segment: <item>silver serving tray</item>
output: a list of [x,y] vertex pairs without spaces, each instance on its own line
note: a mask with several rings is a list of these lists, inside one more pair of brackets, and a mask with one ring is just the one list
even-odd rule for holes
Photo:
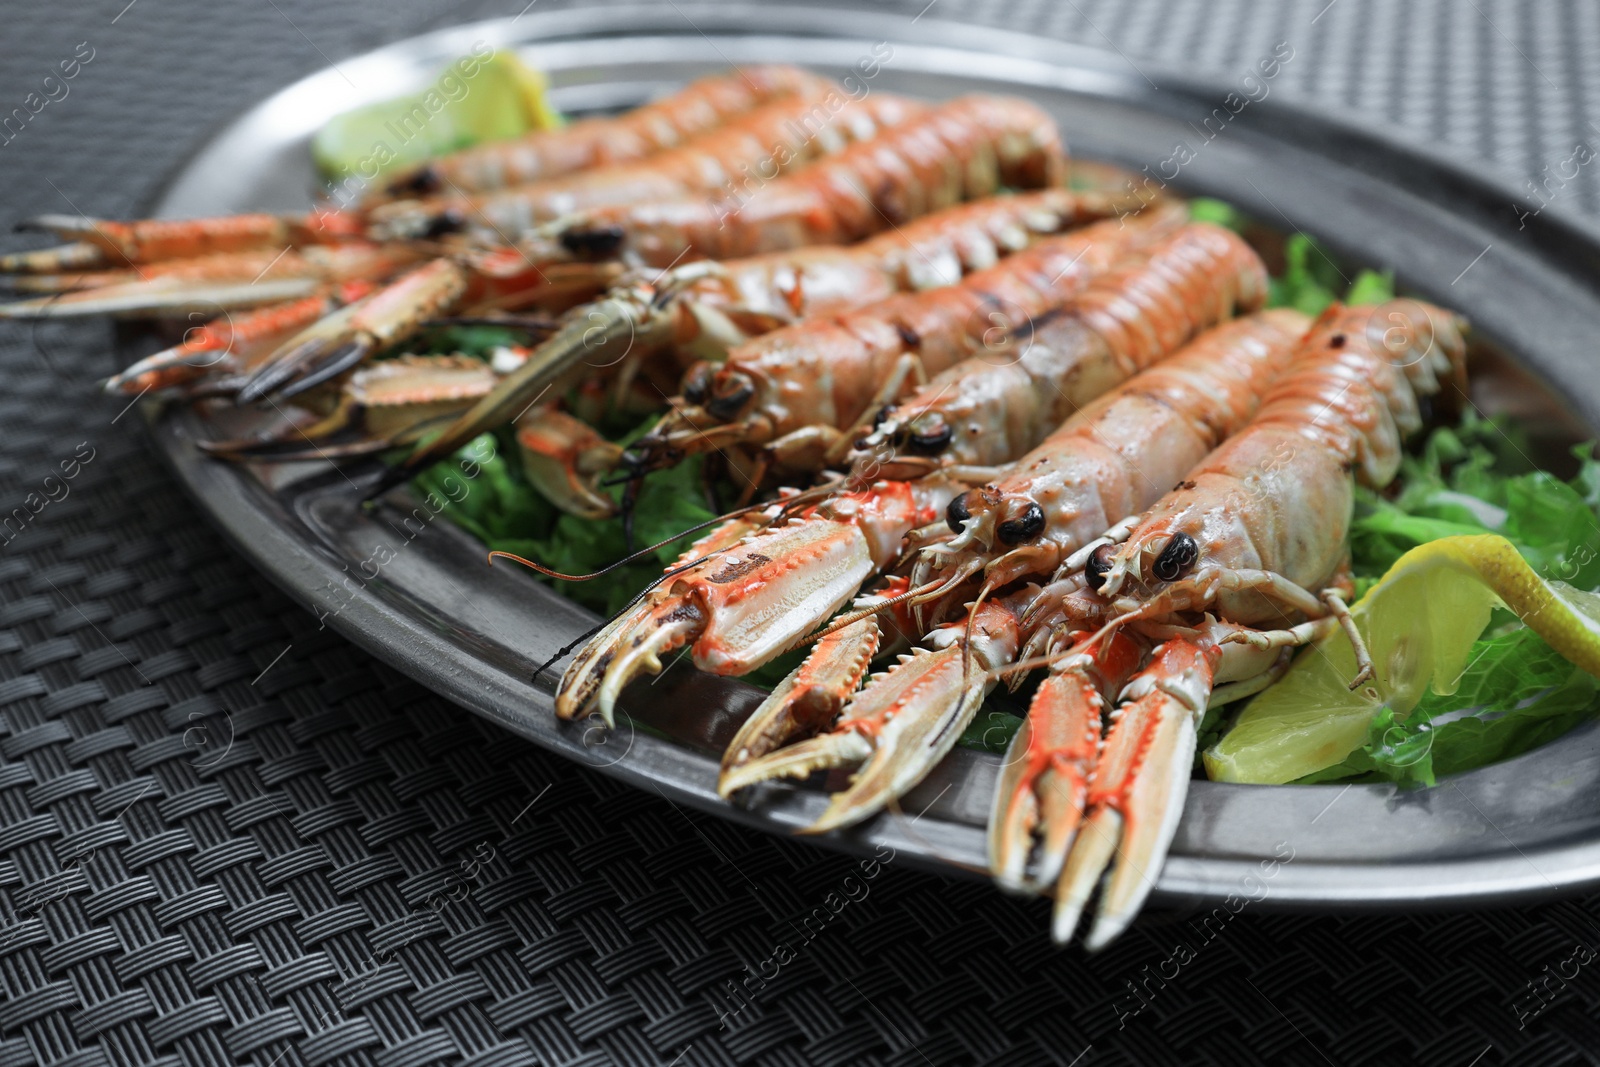
[[[1477,378],[1480,404],[1537,413],[1556,440],[1600,425],[1594,334],[1600,315],[1600,234],[1550,211],[1523,219],[1511,187],[1353,122],[1284,106],[1276,94],[1249,104],[1214,135],[1204,123],[1243,83],[1196,80],[1109,54],[1026,36],[923,19],[797,7],[675,4],[533,14],[436,32],[342,61],[279,92],[227,127],[181,170],[156,207],[163,216],[305,207],[315,183],[306,152],[310,135],[336,112],[421,87],[478,42],[517,49],[552,76],[557,104],[570,111],[624,106],[731,63],[785,60],[843,76],[881,40],[894,52],[868,87],[938,99],[969,91],[1015,92],[1056,112],[1076,153],[1170,176],[1176,143],[1185,141],[1195,156],[1177,170],[1176,188],[1223,197],[1270,224],[1312,232],[1353,262],[1392,267],[1406,290],[1468,312],[1481,336],[1516,356]],[[287,592],[352,640],[446,697],[557,753],[680,803],[771,832],[792,833],[823,809],[816,788],[769,788],[751,805],[727,805],[714,794],[716,752],[759,695],[751,687],[678,668],[626,694],[627,720],[614,732],[554,720],[549,675],[530,685],[533,667],[594,622],[592,615],[510,568],[486,568],[482,547],[444,520],[406,525],[393,505],[365,514],[356,502],[374,471],[242,468],[204,459],[191,441],[227,431],[189,411],[149,411],[152,436],[179,478],[237,546]],[[1526,756],[1412,792],[1377,786],[1252,787],[1196,782],[1156,894],[1171,904],[1216,902],[1234,893],[1259,898],[1261,864],[1293,854],[1265,883],[1267,902],[1327,908],[1479,903],[1570,891],[1600,881],[1600,731],[1588,726]],[[887,843],[911,861],[940,871],[982,872],[985,818],[1000,759],[959,749],[902,806],[853,831],[815,839],[854,852]],[[361,565],[393,554],[369,581]]]

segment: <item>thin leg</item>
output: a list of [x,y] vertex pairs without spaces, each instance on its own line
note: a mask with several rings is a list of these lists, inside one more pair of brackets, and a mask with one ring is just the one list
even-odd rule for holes
[[721,452],[714,452],[707,455],[702,463],[701,473],[702,479],[702,489],[708,506],[713,514],[722,514],[725,509],[721,507],[720,495],[717,483],[718,475],[724,472],[725,463]]
[[777,438],[765,446],[764,452],[786,469],[801,468],[816,469],[827,465],[826,457],[832,454],[846,438],[838,429],[828,426],[814,425],[801,428]]
[[[741,491],[735,505],[736,508],[742,508],[748,505],[764,480],[771,465],[771,454],[764,449],[757,458],[753,477],[746,477],[745,486]],[[726,464],[726,455],[723,460]]]
[[1261,631],[1243,628],[1235,629],[1219,642],[1224,645],[1239,643],[1261,650],[1301,647],[1321,638],[1328,632],[1334,620],[1329,615],[1291,628]]
[[639,371],[645,353],[629,352],[621,361],[612,387],[611,404],[613,411],[622,411],[625,406],[625,399]]
[[1127,517],[1117,523],[1107,530],[1103,536],[1112,543],[1120,544],[1126,541],[1143,516],[1139,514],[1135,514]]
[[1374,676],[1375,670],[1369,651],[1351,616],[1348,608],[1339,593],[1333,589],[1327,589],[1321,594],[1321,598],[1328,606],[1330,611],[1344,630],[1352,645],[1359,669],[1355,677],[1348,684],[1349,690],[1354,690]]
[[825,453],[824,462],[830,464],[839,460],[854,443],[860,430],[867,426],[876,413],[897,396],[908,379],[916,380],[920,384],[923,377],[920,360],[908,353],[898,359],[887,379],[853,423],[842,431],[839,437]]
[[957,481],[976,486],[985,485],[1000,478],[1008,468],[1000,466],[954,465],[943,469],[942,473]]
[[1250,678],[1216,686],[1212,691],[1207,708],[1215,708],[1253,696],[1278,681],[1287,671],[1293,656],[1292,650],[1286,648],[1282,650],[1276,661],[1266,670]]
[[1224,587],[1235,590],[1252,590],[1314,618],[1327,614],[1328,610],[1317,596],[1304,588],[1275,572],[1257,569],[1223,571]]

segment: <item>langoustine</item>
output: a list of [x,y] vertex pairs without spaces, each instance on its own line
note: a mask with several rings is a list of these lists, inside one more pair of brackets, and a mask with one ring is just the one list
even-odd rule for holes
[[[617,274],[594,271],[594,261],[669,269],[680,261],[746,256],[816,244],[848,244],[957,202],[990,196],[1003,185],[1026,189],[1061,185],[1066,163],[1053,121],[1033,104],[1007,98],[975,96],[958,99],[770,183],[741,205],[713,196],[581,211],[554,223],[538,240],[474,255],[433,260],[366,299],[392,313],[366,333],[392,345],[408,340],[431,314],[446,314],[468,301],[494,300],[496,306],[541,306],[561,310],[603,291]],[[287,396],[319,375],[341,373],[365,359],[364,336],[335,322],[318,324],[284,345],[300,355],[288,375],[275,368],[240,391],[242,402]],[[542,359],[509,380],[507,387],[536,396],[583,359],[581,347],[560,360]],[[463,417],[463,424],[481,421],[502,403],[497,395]],[[426,278],[430,303],[407,295]],[[491,257],[495,270],[485,269],[483,258]]]
[[450,190],[482,192],[535,182],[603,167],[646,159],[773,101],[796,95],[827,102],[828,94],[839,90],[831,80],[794,66],[773,64],[747,66],[699,79],[666,96],[613,117],[584,118],[560,129],[535,131],[521,137],[475,146],[433,159],[386,178],[372,200],[441,193]]
[[[962,617],[928,631],[923,646],[856,693],[855,682],[830,693],[793,693],[765,702],[731,744],[718,787],[725,795],[772,778],[803,776],[823,767],[861,765],[849,788],[837,794],[810,830],[816,832],[848,826],[874,814],[920,781],[950,750],[995,679],[987,673],[1011,664],[1037,625],[1023,622],[1039,595],[1036,573],[1008,576],[1007,593],[991,595],[1000,583],[985,584]],[[1129,378],[1077,413],[1012,467],[1005,480],[1037,488],[1049,507],[1027,530],[1028,537],[1070,553],[1109,526],[1145,509],[1220,442],[1247,423],[1271,382],[1285,369],[1307,320],[1294,311],[1263,312],[1212,329],[1154,367]],[[995,536],[994,514],[974,507],[971,502],[998,496],[990,485],[952,497],[944,518],[957,535]],[[795,713],[799,702],[839,707],[838,722],[815,737],[781,749],[771,742],[798,738],[815,715]],[[884,601],[874,597],[844,619],[846,627],[864,627],[860,640],[875,641],[873,617]],[[962,588],[971,571],[960,570],[900,596]]]
[[926,115],[927,105],[888,94],[874,94],[859,101],[846,101],[813,128],[811,121],[822,92],[793,94],[743,114],[670,148],[635,162],[590,168],[578,173],[473,195],[457,189],[423,200],[403,200],[375,206],[367,214],[372,233],[389,239],[433,236],[469,228],[478,229],[491,242],[510,244],[533,227],[578,212],[612,206],[673,201],[707,195],[726,195],[753,169],[768,164],[769,180],[795,172],[811,162],[868,140],[888,128]]
[[[903,524],[937,500],[948,501],[961,483],[947,475],[855,486],[828,503],[796,518],[785,512],[786,526],[751,538],[731,552],[675,577],[629,611],[604,641],[597,637],[569,669],[558,694],[558,710],[577,715],[596,705],[608,717],[616,692],[637,673],[658,668],[658,657],[621,654],[628,647],[668,650],[690,643],[696,667],[724,674],[741,674],[758,667],[842,606],[871,574],[893,562],[912,527]],[[1079,400],[1085,403],[1237,309],[1252,310],[1265,297],[1264,269],[1247,247],[1223,243],[1222,271],[1216,258],[1185,255],[1161,262],[1187,264],[1187,270],[1156,270],[1122,278],[1119,285],[1181,295],[1159,312],[1167,322],[1134,330],[1135,323],[1149,314],[1149,304],[1125,300],[1109,318],[1126,329],[1126,338],[1107,331],[1100,345],[1084,346],[1079,320],[1069,317],[1048,320],[1034,336],[1036,345],[1053,346],[1060,331],[1063,373],[1092,368],[1094,372],[1077,375]],[[1038,441],[1010,437],[1021,451]],[[1135,334],[1160,340],[1128,342]],[[889,502],[918,500],[916,507]],[[994,418],[1005,418],[1003,409],[995,407]]]
[[[549,338],[536,347],[529,363],[468,416],[405,460],[404,470],[420,470],[525,407],[550,380],[548,368],[563,366],[590,379],[624,363],[636,364],[663,354],[681,367],[693,359],[724,360],[729,351],[753,339],[801,322],[870,306],[898,294],[939,290],[976,271],[985,270],[1078,225],[1116,216],[1138,227],[1155,227],[1160,222],[1132,219],[1138,200],[1095,192],[1047,189],[984,199],[947,208],[853,245],[805,247],[726,261],[703,261],[663,271],[640,271],[620,280],[603,299],[572,310]],[[618,370],[616,390],[620,392],[633,371]]]
[[[1150,216],[1097,224],[1048,242],[949,288],[897,299],[835,320],[819,319],[774,333],[732,351],[724,365],[689,372],[684,390],[686,403],[631,450],[636,469],[648,469],[694,451],[758,447],[762,461],[785,473],[819,469],[858,445],[852,464],[872,462],[891,477],[928,471],[938,464],[963,468],[991,465],[1021,454],[1082,403],[1237,310],[1252,311],[1266,298],[1266,272],[1255,253],[1235,235],[1204,223],[1174,228],[1174,212],[1156,208]],[[938,432],[900,434],[900,426],[940,419]],[[891,447],[893,461],[879,462],[880,443]]]
[[[1053,620],[1036,641],[1057,661],[1053,677],[1036,695],[1020,745],[1029,766],[1056,765],[1080,792],[1080,805],[1053,805],[1042,831],[1066,857],[1056,891],[1055,937],[1068,940],[1100,876],[1111,868],[1087,946],[1101,947],[1127,926],[1152,887],[1181,815],[1200,720],[1209,704],[1257,691],[1281,671],[1290,652],[1341,626],[1356,646],[1360,679],[1372,668],[1343,602],[1349,591],[1347,542],[1355,482],[1382,488],[1399,470],[1401,441],[1421,426],[1418,398],[1464,383],[1464,346],[1456,317],[1416,301],[1396,301],[1375,307],[1330,308],[1301,340],[1288,371],[1273,385],[1250,425],[1218,448],[1148,510],[1096,545],[1030,609]],[[1019,871],[1031,832],[1029,813],[1045,810],[1042,778],[1023,774],[1006,782],[1013,795],[999,797],[992,831],[1008,838],[996,855],[999,870]],[[1152,646],[1148,665],[1119,693],[1085,666],[1125,631]],[[1101,704],[1111,705],[1110,729],[1093,752],[1052,751],[1036,739],[1069,739],[1099,726]]]
[[[700,79],[666,97],[614,117],[584,119],[560,129],[535,131],[523,137],[464,149],[387,177],[367,201],[368,206],[398,195],[426,195],[454,189],[469,193],[498,189],[644,159],[773,102],[799,95],[825,104],[829,114],[842,109],[836,84],[824,77],[787,65],[758,65]],[[73,242],[59,247],[0,256],[0,274],[47,274],[70,270],[115,269],[217,253],[295,248],[341,242],[367,235],[367,211],[339,211],[325,205],[306,213],[253,213],[193,219],[108,220],[75,215],[43,215],[24,221],[25,230],[50,233]],[[813,117],[810,107],[799,114],[804,122]]]

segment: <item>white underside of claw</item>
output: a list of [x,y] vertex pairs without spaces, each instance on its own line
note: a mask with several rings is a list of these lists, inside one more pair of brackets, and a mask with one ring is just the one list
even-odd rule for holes
[[816,771],[862,762],[873,754],[873,742],[854,730],[838,733],[823,734],[779,749],[762,757],[731,768],[720,778],[718,792],[725,797],[762,782],[786,778],[803,778]]
[[[903,657],[891,671],[875,675],[841,714],[846,727],[802,741],[728,769],[718,786],[724,796],[757,783],[783,777],[803,777],[817,770],[861,764],[849,788],[833,796],[827,809],[805,832],[818,833],[853,825],[880,811],[882,807],[914,786],[950,751],[984,692],[981,667],[976,669],[968,685],[963,683],[962,650],[954,646],[935,653],[920,649]],[[852,722],[877,724],[871,734],[847,724]]]
[[846,604],[875,569],[865,536],[853,525],[818,519],[802,521],[759,534],[711,564],[707,581],[715,584],[718,576],[726,573],[725,592],[711,610],[704,633],[695,645],[694,660],[699,669],[718,674],[744,674],[775,657]]
[[1112,860],[1122,833],[1123,818],[1115,809],[1103,808],[1091,813],[1080,827],[1057,886],[1057,897],[1052,919],[1052,937],[1059,945],[1070,942],[1086,905],[1100,879],[1101,874]]
[[1148,673],[1136,677],[1124,688],[1119,696],[1119,703],[1136,700],[1158,691],[1171,697],[1192,714],[1197,716],[1203,714],[1211,687],[1209,681],[1197,671],[1187,670],[1174,677],[1158,677]]
[[845,626],[821,639],[804,662],[786,677],[742,725],[724,753],[718,791],[725,799],[733,793],[736,768],[762,757],[790,741],[831,726],[840,709],[857,688],[879,646],[881,633],[876,617],[869,615]]
[[1032,783],[1024,790],[1022,784],[1031,742],[1032,722],[1025,718],[1009,745],[992,800],[987,833],[990,870],[1000,888],[1007,892],[1019,894],[1028,891],[1027,868],[1033,844],[1032,835],[1042,821],[1037,789]]
[[1134,816],[1127,820],[1115,863],[1107,881],[1094,925],[1084,942],[1089,951],[1099,950],[1120,935],[1137,914],[1154,887],[1183,810],[1196,744],[1195,717],[1187,713],[1163,717],[1146,759],[1149,772],[1134,778],[1126,808]]
[[1095,774],[1101,780],[1089,789],[1089,815],[1083,822],[1058,885],[1053,934],[1062,943],[1072,936],[1085,905],[1109,864],[1093,926],[1084,942],[1090,952],[1105,946],[1126,928],[1152,891],[1181,816],[1196,746],[1197,728],[1210,694],[1211,672],[1200,654],[1184,655],[1189,646],[1174,646],[1173,656],[1158,652],[1155,661],[1122,690],[1124,703],[1112,714],[1113,726],[1102,745]]

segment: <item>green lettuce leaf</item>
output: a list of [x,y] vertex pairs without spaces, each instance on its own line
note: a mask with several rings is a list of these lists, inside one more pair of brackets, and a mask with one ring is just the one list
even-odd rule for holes
[[1394,298],[1393,271],[1380,272],[1364,269],[1359,271],[1346,294],[1344,302],[1353,305],[1385,302]]
[[1311,237],[1303,233],[1295,233],[1286,239],[1283,246],[1286,268],[1282,274],[1270,280],[1269,307],[1291,307],[1313,316],[1320,314],[1343,294],[1343,302],[1347,304],[1379,303],[1394,298],[1393,271],[1361,270],[1349,281],[1329,253]]
[[957,743],[961,746],[1004,756],[1017,730],[1021,727],[1025,714],[1020,714],[1014,709],[997,705],[986,701],[963,732]]
[[1439,537],[1494,532],[1508,538],[1541,574],[1589,590],[1600,584],[1600,499],[1594,488],[1600,484],[1600,467],[1587,444],[1575,451],[1580,471],[1568,482],[1545,471],[1527,469],[1526,451],[1514,428],[1500,420],[1487,420],[1470,413],[1458,427],[1435,429],[1418,455],[1405,457],[1399,479],[1400,492],[1391,500],[1359,489],[1352,531],[1353,562],[1358,577],[1380,576],[1406,550]]
[[469,355],[481,359],[487,359],[495,348],[528,344],[528,335],[524,331],[501,326],[487,325],[462,326],[452,325],[429,330],[418,344],[419,350],[442,353],[453,353]]
[[1213,223],[1241,233],[1249,223],[1248,219],[1234,206],[1223,201],[1204,197],[1196,197],[1188,201],[1190,216],[1193,221]]
[[1519,627],[1478,642],[1473,658],[1454,695],[1428,694],[1403,722],[1386,708],[1370,723],[1367,743],[1339,764],[1302,779],[1302,783],[1342,780],[1351,777],[1416,785],[1435,785],[1438,776],[1458,773],[1519,755],[1561,735],[1596,713],[1596,678],[1570,664],[1529,629]]
[[[460,503],[448,502],[442,482],[459,467],[448,461],[418,475],[417,487],[446,499],[446,514],[494,550],[513,552],[567,574],[589,574],[608,566],[627,555],[622,524],[615,520],[591,520],[560,513],[541,498],[522,478],[514,442],[486,435],[469,444],[462,454],[484,455],[493,447],[494,458],[480,461],[482,471]],[[641,559],[623,566],[599,579],[583,582],[553,581],[556,588],[568,597],[606,616],[617,611],[653,580],[700,534],[683,532],[715,518],[701,497],[699,456],[646,478],[635,509],[636,544],[641,547],[668,542]],[[618,500],[623,488],[616,486],[606,491]],[[653,420],[635,430],[638,435],[647,431]]]
[[1272,307],[1291,307],[1313,316],[1318,315],[1336,300],[1344,288],[1344,280],[1329,254],[1307,234],[1295,233],[1284,242],[1286,269],[1282,275],[1271,279],[1268,304]]
[[[1418,454],[1406,456],[1394,499],[1359,490],[1352,531],[1352,559],[1359,596],[1408,549],[1439,537],[1492,532],[1509,538],[1542,576],[1593,590],[1600,582],[1600,466],[1588,444],[1575,450],[1580,469],[1569,482],[1530,467],[1514,426],[1469,414],[1458,427],[1433,430]],[[1456,692],[1445,697],[1431,691],[1403,722],[1386,709],[1370,723],[1367,742],[1343,761],[1301,781],[1320,782],[1350,779],[1431,785],[1442,775],[1458,773],[1521,754],[1556,737],[1600,711],[1595,678],[1574,667],[1506,611],[1497,611],[1477,644]]]

